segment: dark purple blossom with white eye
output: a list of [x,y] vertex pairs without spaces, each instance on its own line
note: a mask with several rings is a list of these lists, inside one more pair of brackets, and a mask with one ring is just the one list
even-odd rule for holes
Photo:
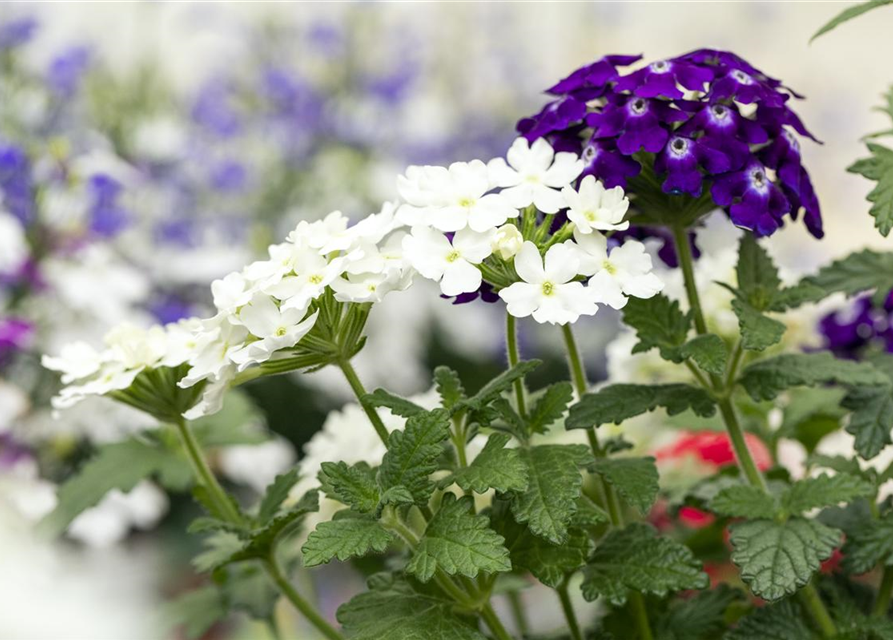
[[[484,302],[489,303],[494,303],[500,300],[499,295],[494,291],[492,286],[486,282],[482,282],[478,290],[460,294],[454,297],[452,304],[456,305],[469,303],[479,298]],[[451,297],[441,294],[441,298],[448,299]]]
[[889,353],[893,353],[893,291],[887,297],[883,305],[879,307],[874,304],[870,296],[861,297],[854,300],[849,307],[826,315],[819,322],[819,329],[824,338],[824,346],[840,357],[859,358],[867,348],[873,346],[882,348]]
[[[768,235],[783,225],[785,216],[795,220],[802,208],[807,228],[815,237],[822,237],[821,211],[818,200],[797,148],[790,145],[796,134],[815,139],[788,104],[799,95],[731,52],[702,49],[678,57],[661,60],[626,74],[616,72],[619,62],[609,57],[577,70],[548,90],[561,97],[547,105],[540,113],[519,122],[518,128],[531,143],[541,137],[562,142],[563,148],[574,150],[567,137],[578,137],[586,170],[583,175],[594,175],[608,186],[623,186],[640,171],[653,172],[670,198],[696,198],[698,202],[681,202],[668,210],[681,210],[687,216],[704,215],[715,204],[725,209],[735,223],[760,235]],[[632,180],[633,189],[650,189],[655,180]],[[711,194],[713,203],[702,194]],[[635,226],[635,208],[631,222]]]
[[754,161],[742,170],[721,176],[714,182],[711,191],[714,201],[721,206],[728,208],[731,219],[736,225],[750,229],[758,236],[769,236],[781,226],[782,216],[790,211],[790,204],[778,186],[771,181],[766,169],[761,163]]
[[641,170],[641,165],[634,159],[619,152],[616,148],[615,142],[609,139],[600,140],[591,137],[582,150],[581,157],[584,163],[584,169],[581,176],[592,175],[602,182],[606,188],[612,188],[616,186],[626,187],[627,179],[637,176]]
[[706,86],[713,78],[713,73],[711,69],[694,64],[685,60],[662,60],[650,64],[644,68],[617,79],[615,90],[620,91],[629,91],[637,96],[649,98],[662,96],[667,98],[676,99],[682,99],[684,94],[679,85],[690,91],[704,91]]

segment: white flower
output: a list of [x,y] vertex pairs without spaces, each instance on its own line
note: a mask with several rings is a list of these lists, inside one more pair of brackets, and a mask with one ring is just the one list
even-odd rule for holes
[[566,217],[583,233],[587,234],[595,230],[626,230],[630,223],[622,221],[629,207],[629,201],[621,187],[617,186],[607,191],[601,182],[590,175],[585,177],[580,184],[579,189],[575,190],[570,186],[563,188],[562,194],[569,209]]
[[181,388],[188,388],[203,380],[218,380],[233,374],[229,369],[234,369],[232,357],[233,353],[243,347],[249,331],[241,324],[237,324],[231,316],[222,313],[212,318],[201,321],[201,327],[197,328],[194,338],[195,347],[189,362],[191,366],[186,375],[178,384]]
[[309,251],[305,251],[296,256],[293,268],[295,275],[287,275],[274,285],[262,287],[262,291],[281,300],[283,309],[289,309],[298,311],[302,313],[306,311],[311,301],[322,295],[328,285],[344,272],[345,258],[337,257],[330,262],[319,254]]
[[606,304],[616,309],[620,309],[627,303],[628,297],[651,298],[663,289],[663,283],[652,271],[652,261],[643,244],[637,241],[630,240],[608,252],[606,238],[599,233],[585,234],[575,230],[575,238],[577,242],[577,252],[580,258],[580,273],[593,276],[590,280],[587,289],[594,302]]
[[29,255],[29,248],[24,230],[18,219],[0,209],[0,274],[12,273],[23,264]]
[[64,346],[58,356],[43,355],[41,362],[45,368],[62,373],[61,380],[63,384],[69,384],[77,380],[86,378],[98,372],[102,364],[101,354],[90,345],[82,341],[78,341]]
[[239,445],[226,447],[221,451],[219,460],[221,469],[230,479],[250,487],[258,493],[262,494],[267,486],[272,483],[276,476],[285,471],[294,463],[295,453],[291,445],[285,440],[281,438],[276,438],[266,442],[250,445]]
[[442,294],[449,296],[475,291],[480,287],[482,280],[481,272],[475,265],[480,263],[492,253],[491,245],[495,230],[488,233],[477,233],[469,229],[463,229],[454,235],[452,244],[443,234],[426,227],[413,227],[411,235],[404,238],[403,245],[407,258],[415,269],[424,277],[440,283]]
[[112,352],[115,360],[128,369],[139,369],[157,364],[167,354],[167,337],[164,329],[158,325],[146,329],[127,323],[121,323],[109,331],[105,338],[106,344]]
[[251,342],[233,352],[230,357],[243,370],[252,364],[265,362],[277,351],[292,347],[313,328],[318,314],[318,310],[303,321],[304,310],[280,307],[268,296],[258,293],[251,301],[240,310],[238,317],[251,334],[260,340]]
[[491,244],[493,252],[500,256],[503,260],[507,260],[515,256],[520,250],[524,242],[522,234],[515,224],[508,223],[498,228]]
[[212,282],[211,287],[214,305],[218,310],[226,312],[233,312],[240,307],[248,303],[253,294],[250,284],[241,273],[235,272],[229,274],[222,279],[219,279]]
[[143,480],[126,494],[117,489],[110,491],[98,505],[82,512],[71,524],[68,529],[69,536],[92,547],[107,547],[120,541],[127,535],[132,527],[145,530],[153,527],[168,510],[167,496],[153,484]]
[[359,274],[349,274],[345,277],[339,278],[333,281],[330,286],[335,293],[335,299],[342,302],[364,303],[369,302],[380,302],[386,294],[400,287],[401,279],[399,272],[394,271],[390,272],[366,272]]
[[529,241],[524,243],[514,262],[516,271],[524,282],[517,282],[500,291],[499,295],[506,301],[509,313],[517,317],[525,317],[532,314],[536,321],[542,323],[564,324],[576,321],[580,315],[594,315],[597,310],[596,303],[587,297],[583,283],[573,281],[579,272],[578,251],[571,247],[571,243],[557,244],[550,248],[543,260],[536,245]]
[[555,213],[565,205],[559,190],[568,185],[579,176],[583,169],[583,163],[576,154],[564,152],[554,153],[552,146],[543,138],[538,139],[531,146],[524,137],[518,137],[507,153],[508,164],[501,158],[493,159],[488,165],[492,183],[504,188],[501,193],[513,207],[523,208],[533,204],[539,210],[547,214]]
[[445,232],[458,231],[468,227],[477,232],[484,232],[494,229],[504,223],[509,218],[517,217],[519,213],[503,195],[488,193],[491,189],[488,167],[478,159],[468,163],[452,163],[449,168],[437,167],[426,167],[406,172],[408,176],[398,179],[398,188],[401,195],[410,205],[402,212],[403,219],[414,224],[426,224]]
[[287,241],[302,247],[310,247],[322,254],[343,250],[350,246],[353,239],[348,232],[349,219],[339,211],[333,211],[323,219],[312,222],[302,220],[297,226],[287,237]]

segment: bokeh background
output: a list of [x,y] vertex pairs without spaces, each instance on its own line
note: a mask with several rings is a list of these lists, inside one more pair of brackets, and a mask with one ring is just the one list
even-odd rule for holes
[[[95,342],[116,321],[167,321],[208,311],[210,282],[252,260],[302,219],[316,219],[335,209],[362,217],[396,196],[395,177],[407,165],[501,156],[514,137],[514,121],[541,108],[543,89],[584,63],[609,53],[642,53],[651,60],[703,47],[730,49],[808,97],[796,109],[824,145],[805,143],[803,153],[824,210],[826,238],[815,242],[797,223],[772,238],[773,253],[786,268],[801,273],[857,247],[890,245],[874,231],[864,198],[871,186],[845,170],[861,153],[859,137],[890,125],[872,110],[893,80],[893,11],[878,11],[809,45],[809,36],[845,5],[826,2],[385,3],[159,3],[71,4],[3,3],[0,8],[0,205],[6,220],[0,236],[0,614],[0,638],[180,638],[171,610],[161,606],[198,582],[188,562],[196,544],[182,532],[195,510],[188,496],[147,484],[106,500],[52,544],[37,539],[26,526],[53,507],[55,488],[97,447],[152,425],[143,416],[95,403],[53,419],[47,402],[56,384],[36,363],[74,338]],[[403,295],[392,295],[372,313],[369,343],[356,364],[368,384],[407,394],[427,391],[433,365],[450,364],[473,386],[503,367],[501,309],[482,303],[454,306],[422,282]],[[350,397],[337,371],[316,374],[268,379],[249,386],[227,413],[253,428],[251,435],[235,429],[215,460],[223,476],[246,496],[302,454],[302,447]],[[315,591],[329,614],[362,582],[347,569],[330,569],[299,577],[299,588]],[[546,359],[540,379],[564,376],[558,333],[521,322],[522,354]],[[606,312],[578,326],[591,377],[605,376],[605,346],[617,330],[617,319]],[[237,620],[212,628],[208,638],[263,638],[263,628]],[[28,237],[32,253],[17,261],[11,257],[13,220]]]

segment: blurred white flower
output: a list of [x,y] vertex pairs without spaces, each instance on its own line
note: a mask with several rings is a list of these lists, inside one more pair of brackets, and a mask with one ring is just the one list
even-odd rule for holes
[[[30,253],[24,229],[18,219],[7,213],[0,208],[0,274],[9,274],[20,268],[27,259]],[[2,201],[0,201],[0,207],[2,207]]]
[[586,294],[584,284],[574,281],[579,272],[579,258],[571,243],[557,244],[550,248],[543,259],[536,245],[529,241],[524,243],[514,262],[516,271],[523,281],[515,283],[499,292],[500,297],[507,302],[509,313],[517,317],[533,316],[537,322],[559,324],[573,323],[582,315],[594,315],[597,310],[596,304]]
[[621,187],[617,186],[607,191],[601,182],[596,180],[594,176],[589,175],[582,180],[577,191],[570,185],[561,190],[568,209],[567,218],[576,225],[576,229],[585,234],[589,234],[595,230],[626,230],[629,226],[629,222],[622,221],[629,207],[629,201]]
[[72,522],[67,531],[67,535],[91,547],[106,547],[114,544],[125,538],[132,528],[144,530],[153,528],[168,510],[168,500],[166,494],[151,482],[141,481],[128,494],[116,489],[109,492],[98,505],[84,511]]
[[487,163],[493,185],[504,188],[500,193],[514,208],[524,208],[532,204],[541,212],[549,214],[555,213],[564,206],[561,189],[566,187],[579,176],[585,166],[576,154],[565,152],[555,153],[548,141],[540,137],[531,146],[524,137],[518,137],[507,152],[508,163],[500,157]]
[[219,460],[221,471],[228,477],[235,482],[247,485],[261,495],[267,486],[272,483],[276,476],[291,467],[295,459],[295,453],[291,445],[283,439],[276,438],[263,443],[254,445],[241,445],[225,447],[220,453]]
[[427,227],[417,226],[412,229],[412,234],[404,239],[403,245],[407,258],[415,269],[424,277],[440,283],[443,294],[449,296],[475,291],[480,287],[482,280],[481,272],[475,265],[480,263],[492,253],[491,244],[496,230],[485,233],[478,233],[469,229],[463,229],[455,234],[451,243],[445,235]]

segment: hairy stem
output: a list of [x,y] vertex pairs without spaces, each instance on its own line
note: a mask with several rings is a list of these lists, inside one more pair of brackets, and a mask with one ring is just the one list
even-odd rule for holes
[[[207,462],[194,435],[185,420],[181,419],[176,422],[177,429],[199,484],[204,487],[220,511],[232,524],[244,525],[244,518],[216,479]],[[264,567],[281,592],[308,620],[321,634],[330,640],[343,640],[343,636],[335,628],[331,626],[315,608],[298,594],[283,575],[272,553],[270,557],[264,561]]]
[[[563,325],[562,329],[572,378],[578,396],[582,397],[587,390],[588,385],[585,372],[572,330],[570,325]],[[642,640],[652,640],[653,636],[651,631],[646,608],[641,594],[632,590],[629,595],[630,607]],[[607,483],[600,479],[601,488],[605,497],[605,502],[613,528],[620,528],[624,526],[623,515],[616,495],[613,488]],[[591,427],[587,431],[587,437],[593,453],[598,458],[605,457],[605,453],[598,440],[595,428]]]
[[513,618],[519,634],[523,637],[529,635],[529,625],[519,591],[510,591],[507,595]]
[[[717,402],[741,470],[750,484],[768,493],[767,485],[749,449],[730,397],[743,352],[740,343],[736,347],[732,357],[725,382],[718,376],[710,374],[711,389],[719,396]],[[693,259],[686,229],[677,226],[672,228],[676,251],[683,275],[685,288],[697,333],[701,335],[706,333],[707,329],[694,276]],[[837,634],[835,625],[814,586],[810,583],[801,590],[798,595],[806,609],[810,612],[823,637],[830,638]]]
[[568,591],[568,579],[566,578],[559,587],[556,588],[567,624],[571,640],[584,640],[580,628]]
[[[510,367],[516,366],[520,360],[517,338],[516,318],[506,311],[506,343],[508,362]],[[518,411],[522,418],[526,418],[526,404],[525,391],[523,379],[518,378],[513,383]]]
[[493,633],[498,640],[514,640],[508,632],[503,625],[488,600],[480,612],[482,618],[488,627]]
[[876,601],[874,605],[872,614],[877,617],[885,617],[890,607],[891,597],[893,594],[893,567],[887,565],[883,571],[881,582]]
[[339,361],[339,366],[352,389],[359,403],[368,417],[372,425],[382,442],[387,445],[389,434],[375,407],[369,404],[365,399],[367,392],[356,372],[349,360],[344,359]]

